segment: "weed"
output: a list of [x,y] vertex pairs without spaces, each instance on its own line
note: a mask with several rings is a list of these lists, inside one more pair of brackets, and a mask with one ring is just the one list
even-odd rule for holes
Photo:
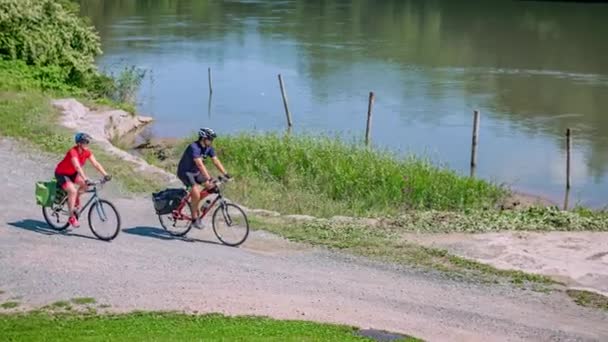
[[5,309],[12,309],[17,307],[21,304],[19,302],[13,301],[8,301],[1,304],[0,303],[0,308]]

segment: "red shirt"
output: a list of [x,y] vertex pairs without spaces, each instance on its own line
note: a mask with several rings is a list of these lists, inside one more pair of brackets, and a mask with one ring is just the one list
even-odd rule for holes
[[72,175],[78,173],[72,162],[73,157],[77,158],[79,163],[81,167],[85,165],[87,159],[91,157],[92,153],[88,150],[83,149],[80,154],[78,146],[75,146],[69,150],[66,154],[64,158],[57,166],[55,170],[55,173],[63,175]]

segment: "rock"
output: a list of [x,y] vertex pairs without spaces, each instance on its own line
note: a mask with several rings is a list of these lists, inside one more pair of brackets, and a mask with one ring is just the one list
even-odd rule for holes
[[370,218],[359,218],[343,216],[335,216],[329,219],[331,221],[339,223],[348,223],[359,224],[367,226],[375,226],[379,224],[379,220]]
[[74,99],[61,99],[52,101],[52,104],[61,111],[66,119],[72,122],[75,122],[85,117],[89,111],[89,109],[79,102]]
[[280,216],[280,213],[273,211],[261,209],[248,209],[247,212],[253,214],[265,217],[276,217]]
[[101,115],[107,117],[104,128],[107,139],[113,139],[123,137],[128,134],[132,134],[136,132],[153,121],[152,117],[136,116],[122,110],[111,110],[113,111],[101,112],[91,112],[91,115]]
[[306,215],[287,215],[283,218],[295,221],[311,221],[316,220],[316,218],[312,216]]
[[351,222],[356,221],[356,219],[352,217],[344,216],[334,216],[330,218],[331,221],[338,222]]
[[52,105],[60,110],[63,114],[61,119],[63,126],[88,133],[96,140],[111,140],[129,135],[135,136],[140,130],[153,121],[154,118],[134,115],[122,110],[92,111],[77,100],[73,99],[61,99],[52,101]]

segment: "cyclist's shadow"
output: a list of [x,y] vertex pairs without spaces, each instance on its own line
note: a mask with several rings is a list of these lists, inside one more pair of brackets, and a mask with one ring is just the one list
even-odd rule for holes
[[[73,228],[70,228],[60,231],[52,229],[47,223],[39,220],[25,219],[27,220],[23,220],[14,222],[7,222],[8,225],[25,230],[37,233],[44,235],[58,235],[84,238],[88,239],[97,240],[96,238],[89,236],[83,235],[76,233]],[[78,230],[83,229],[81,226]]]
[[159,239],[162,240],[175,240],[189,242],[198,242],[210,244],[221,245],[223,244],[213,241],[191,238],[187,236],[180,237],[171,235],[163,229],[158,228],[154,227],[144,226],[138,226],[131,228],[123,229],[122,232],[129,234]]

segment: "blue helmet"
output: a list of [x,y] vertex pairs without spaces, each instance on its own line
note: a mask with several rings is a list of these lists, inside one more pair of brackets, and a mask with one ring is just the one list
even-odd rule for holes
[[76,144],[80,143],[84,143],[87,144],[91,142],[92,138],[91,136],[85,133],[80,133],[82,132],[75,134],[75,142]]

